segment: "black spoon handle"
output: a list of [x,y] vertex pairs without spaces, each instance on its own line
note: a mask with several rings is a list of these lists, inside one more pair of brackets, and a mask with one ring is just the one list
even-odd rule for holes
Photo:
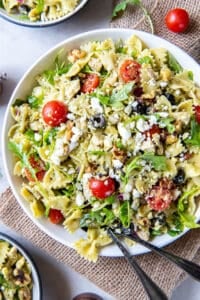
[[131,266],[134,270],[141,281],[145,290],[148,295],[150,300],[166,300],[168,299],[164,292],[161,290],[159,286],[154,283],[151,279],[141,268],[133,257],[127,250],[125,247],[113,232],[111,229],[108,229],[108,233],[111,238],[116,244],[120,249]]
[[135,234],[125,235],[127,234],[120,233],[120,236],[123,236],[132,240],[136,242],[153,251],[159,255],[167,259],[175,264],[186,272],[191,276],[198,281],[200,281],[200,266],[192,262],[180,257],[168,252],[149,243],[143,240]]

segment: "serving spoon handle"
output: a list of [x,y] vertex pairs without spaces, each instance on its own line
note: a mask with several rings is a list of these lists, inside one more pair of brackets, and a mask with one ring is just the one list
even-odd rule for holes
[[125,247],[121,242],[110,228],[108,230],[109,237],[110,236],[113,241],[119,248],[130,265],[137,275],[141,281],[146,292],[150,300],[166,300],[168,299],[166,295],[165,294],[155,282],[153,282],[151,278],[143,271],[134,258],[128,251]]
[[172,262],[180,268],[186,272],[195,279],[195,280],[200,281],[200,266],[196,264],[191,261],[185,259],[173,254],[168,252],[165,250],[155,246],[150,243],[145,241],[139,237],[136,233],[132,233],[126,234],[122,232],[118,235],[125,237],[134,241],[140,244],[156,253],[161,256],[167,259]]

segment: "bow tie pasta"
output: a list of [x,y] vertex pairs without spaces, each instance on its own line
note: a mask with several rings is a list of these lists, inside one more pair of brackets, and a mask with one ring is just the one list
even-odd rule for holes
[[36,84],[26,99],[17,99],[10,110],[15,123],[9,130],[9,147],[17,159],[13,173],[23,179],[21,194],[29,203],[35,217],[45,217],[55,224],[61,224],[72,234],[81,228],[86,232],[75,244],[78,253],[91,261],[96,261],[100,249],[111,242],[106,233],[108,227],[129,227],[133,225],[135,230],[143,239],[148,240],[166,233],[172,236],[180,234],[185,227],[192,228],[199,227],[194,220],[198,205],[200,174],[199,158],[200,136],[200,90],[194,81],[192,72],[183,69],[176,59],[164,48],[148,48],[137,36],[132,36],[128,40],[115,42],[110,39],[102,41],[91,41],[81,45],[79,49],[73,49],[61,58],[56,56],[54,68],[45,71],[36,78]]

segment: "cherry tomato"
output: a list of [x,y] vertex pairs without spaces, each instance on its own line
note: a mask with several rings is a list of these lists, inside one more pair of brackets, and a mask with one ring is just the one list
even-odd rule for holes
[[197,123],[200,124],[200,105],[196,106],[195,107],[195,118]]
[[131,59],[128,59],[124,61],[120,67],[119,74],[120,72],[120,76],[125,83],[132,81],[138,82],[140,78],[140,73],[141,65],[137,62]]
[[64,217],[60,210],[54,209],[50,209],[48,217],[49,217],[50,221],[54,224],[59,224],[63,222],[64,218]]
[[110,196],[111,195],[115,192],[115,183],[114,179],[110,178],[104,179],[105,180],[100,180],[95,178],[91,178],[89,181],[89,187],[93,195],[94,196],[98,198],[103,199]]
[[95,90],[94,89],[98,87],[100,83],[100,79],[98,75],[94,73],[89,73],[91,74],[87,74],[85,79],[84,80],[83,84],[81,88],[81,92],[86,93],[90,93]]
[[[46,172],[45,167],[45,166],[42,160],[36,158],[35,156],[31,155],[29,158],[29,162],[31,166],[35,171],[35,175],[37,179],[37,180],[42,181]],[[31,171],[27,168],[24,169],[25,175],[29,181],[33,182],[37,181],[36,180],[31,173]]]
[[170,205],[173,200],[174,196],[173,195],[173,183],[167,179],[161,179],[159,183],[152,188],[149,194],[146,198],[147,202],[151,208],[152,209],[156,211],[163,211],[167,209]]
[[54,100],[47,102],[44,106],[42,110],[42,115],[44,122],[50,126],[54,127],[58,126],[62,123],[66,122],[68,110],[66,105],[62,102],[57,100]]
[[174,32],[178,33],[183,32],[188,28],[189,22],[189,17],[188,12],[184,9],[180,8],[176,8],[171,10],[167,13],[167,14],[165,18],[165,22],[168,29]]
[[154,134],[160,134],[161,132],[161,128],[160,130],[159,126],[154,124],[149,130],[145,131],[146,138],[147,137],[148,137],[152,138]]

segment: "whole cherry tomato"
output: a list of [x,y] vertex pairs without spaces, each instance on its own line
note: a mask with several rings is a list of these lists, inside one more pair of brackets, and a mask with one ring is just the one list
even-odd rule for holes
[[[33,155],[31,155],[28,160],[31,166],[35,171],[35,175],[37,179],[37,180],[42,181],[46,172],[45,167],[45,166],[42,160],[38,158]],[[29,181],[33,182],[37,181],[36,180],[33,175],[32,175],[30,170],[27,168],[24,169],[25,175]]]
[[114,193],[116,188],[115,184],[115,180],[111,178],[109,178],[102,180],[94,178],[91,178],[89,181],[89,187],[93,195],[94,196],[101,199],[104,199],[108,197]]
[[171,10],[167,13],[167,14],[165,18],[165,22],[168,29],[174,32],[178,33],[183,32],[188,28],[189,22],[189,16],[188,12],[184,9],[180,8],[176,8]]
[[196,106],[195,107],[195,118],[197,123],[200,124],[200,105]]
[[94,89],[98,87],[100,83],[100,79],[98,75],[94,73],[89,73],[91,74],[87,74],[84,80],[81,88],[81,92],[86,93],[92,93],[90,92],[94,91]]
[[125,83],[132,81],[138,82],[140,78],[140,73],[141,65],[137,62],[131,59],[128,59],[124,61],[120,67],[119,74],[120,72],[120,76]]
[[56,100],[52,100],[52,101],[47,102],[44,106],[42,110],[42,115],[44,122],[50,126],[54,127],[58,126],[62,123],[66,122],[67,118],[68,109],[66,105],[61,101]]
[[64,218],[64,217],[60,210],[54,209],[50,209],[48,217],[49,217],[50,221],[54,224],[59,224],[63,222]]

